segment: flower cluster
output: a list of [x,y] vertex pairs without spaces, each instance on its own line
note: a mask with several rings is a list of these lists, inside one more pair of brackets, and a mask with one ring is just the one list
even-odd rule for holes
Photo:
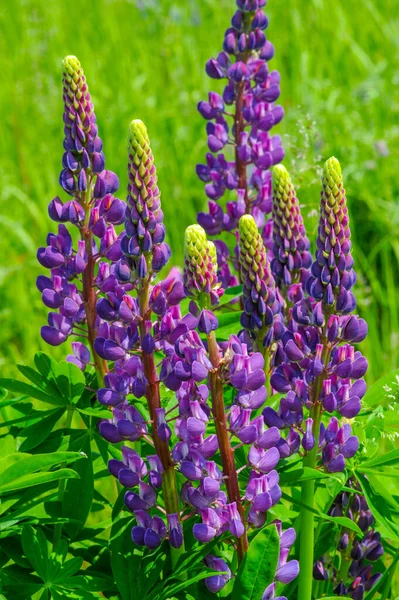
[[[52,345],[60,345],[72,334],[81,336],[82,325],[87,324],[89,342],[92,350],[96,330],[100,324],[95,312],[96,296],[94,286],[96,264],[102,257],[113,263],[121,258],[120,240],[114,226],[123,223],[125,216],[125,203],[114,196],[119,184],[117,176],[113,172],[105,170],[105,161],[93,106],[83,70],[77,58],[69,55],[63,61],[64,141],[63,167],[59,179],[61,187],[73,199],[63,202],[58,196],[49,203],[49,216],[59,224],[57,233],[50,233],[47,238],[47,246],[38,249],[37,258],[41,265],[50,270],[50,276],[39,276],[37,282],[44,304],[51,309],[48,318],[48,324],[41,329],[43,340]],[[75,342],[73,346],[74,354],[69,359],[83,368],[90,359],[89,351],[83,344]],[[73,247],[72,237],[64,223],[70,223],[78,228],[80,236],[76,251]],[[111,273],[109,265],[105,262],[107,270]]]
[[280,339],[284,331],[284,326],[281,311],[281,307],[276,292],[275,282],[272,274],[264,245],[254,218],[250,215],[243,215],[239,223],[239,256],[240,276],[243,286],[243,305],[244,311],[241,318],[241,324],[251,335],[258,342],[258,346],[269,348],[273,342]]
[[[276,354],[276,367],[271,378],[271,386],[278,392],[286,394],[277,411],[268,406],[263,413],[267,425],[291,429],[286,441],[292,451],[298,450],[301,434],[304,451],[309,452],[315,447],[322,450],[321,458],[326,469],[331,472],[345,469],[345,459],[353,456],[359,447],[348,422],[341,427],[334,415],[326,428],[321,421],[321,413],[338,414],[347,419],[355,417],[360,412],[361,400],[367,388],[363,379],[367,369],[367,361],[352,345],[363,340],[367,333],[367,325],[363,319],[349,314],[355,305],[354,297],[350,290],[355,280],[353,269],[353,260],[350,254],[350,233],[341,172],[338,161],[333,158],[327,161],[324,168],[317,257],[306,285],[310,296],[302,291],[289,313],[287,328],[281,339],[281,345]],[[307,409],[310,413],[303,430],[302,424]],[[283,170],[279,167],[277,178],[281,180]],[[285,238],[281,238],[280,245],[285,243]],[[319,289],[325,290],[320,296]],[[322,260],[325,265],[320,269]]]
[[[281,455],[276,446],[280,439],[280,432],[276,427],[266,428],[262,415],[252,418],[252,412],[262,407],[267,398],[263,353],[248,350],[247,345],[236,336],[231,336],[228,342],[221,344],[216,343],[217,319],[213,311],[223,291],[217,278],[216,249],[199,225],[187,228],[185,240],[185,269],[182,283],[175,272],[168,278],[153,287],[138,276],[137,299],[125,294],[123,298],[102,298],[98,304],[98,312],[106,322],[100,328],[95,348],[103,358],[115,361],[112,369],[105,377],[106,387],[98,391],[98,398],[101,403],[112,407],[112,419],[100,423],[100,432],[110,442],[143,440],[154,446],[155,454],[143,458],[127,447],[122,447],[122,460],[111,459],[109,466],[111,473],[130,490],[125,494],[125,504],[135,515],[137,524],[132,531],[133,541],[154,549],[167,535],[172,546],[179,548],[183,542],[180,520],[194,514],[198,516],[193,525],[193,535],[200,542],[205,543],[227,531],[235,541],[240,559],[246,549],[248,528],[264,526],[269,511],[281,497],[278,474],[275,468]],[[187,479],[180,491],[180,502],[175,502],[173,512],[167,507],[167,524],[157,512],[157,494],[162,486],[165,504],[168,495],[166,475],[177,470]],[[233,454],[237,449],[245,459],[241,470],[248,469],[248,478],[244,494],[245,512]],[[168,416],[159,399],[160,383],[174,392],[178,403]],[[138,407],[128,403],[131,395],[137,398],[147,397],[151,421],[146,423]],[[226,575],[216,575],[207,582],[209,589],[219,589],[230,578]],[[148,370],[148,360],[155,350],[165,355],[157,372],[155,364]],[[182,317],[177,305],[184,293],[190,298],[189,311]],[[289,578],[284,567],[289,551],[282,548],[280,560],[281,578]],[[205,559],[216,570],[229,572],[216,556]],[[232,405],[225,407],[223,388],[231,389]],[[148,305],[142,305],[148,295]]]
[[373,529],[374,518],[364,496],[358,493],[359,485],[352,479],[348,481],[347,486],[353,488],[353,494],[349,495],[345,492],[341,492],[335,499],[330,511],[330,516],[346,516],[357,524],[364,534],[363,538],[357,539],[354,532],[346,529],[340,532],[336,545],[340,558],[340,564],[338,568],[333,563],[333,556],[329,554],[322,557],[314,563],[313,577],[319,581],[331,581],[334,587],[334,593],[340,596],[348,596],[356,600],[363,600],[364,596],[378,581],[383,574],[377,572],[373,573],[373,563],[380,559],[384,551],[381,541],[380,534]]
[[[146,128],[142,121],[136,119],[130,123],[129,135],[128,190],[127,202],[128,208],[126,215],[125,228],[126,234],[123,239],[122,249],[132,272],[130,276],[133,280],[145,278],[149,272],[153,274],[159,272],[167,263],[170,257],[170,248],[165,242],[165,230],[160,201],[160,194],[157,183],[157,174]],[[124,263],[118,273],[123,281],[128,275]]]
[[309,269],[312,263],[312,258],[310,252],[310,243],[307,237],[297,197],[289,175],[284,165],[278,165],[273,168],[273,257],[271,265],[272,271],[277,284],[281,288],[282,292],[286,291],[287,299],[293,296],[299,301],[299,295],[309,276]]
[[[237,230],[239,218],[245,213],[253,215],[259,227],[266,226],[265,216],[269,214],[272,208],[271,177],[270,168],[280,162],[284,156],[280,135],[270,135],[271,128],[282,120],[284,113],[282,107],[274,104],[280,95],[279,76],[278,71],[269,71],[268,64],[274,54],[274,48],[264,34],[269,22],[262,9],[266,2],[260,0],[249,2],[237,0],[238,9],[232,18],[231,27],[226,31],[222,50],[217,57],[209,60],[206,65],[206,72],[210,78],[227,80],[222,96],[215,92],[209,92],[208,101],[199,101],[198,110],[207,121],[206,131],[209,151],[206,156],[206,164],[197,164],[197,175],[205,184],[205,191],[209,199],[208,213],[202,212],[198,214],[198,222],[209,235],[217,235],[224,231],[231,232]],[[229,192],[234,192],[234,200],[228,200],[223,206],[219,200]],[[232,157],[226,152],[228,145],[235,149]],[[220,259],[219,266],[228,271],[226,263]],[[231,126],[228,122],[230,117],[233,121]]]
[[[104,379],[105,386],[98,391],[98,401],[112,409],[112,419],[102,421],[99,426],[101,435],[110,443],[143,440],[154,450],[143,458],[136,452],[127,447],[122,447],[122,460],[112,459],[109,463],[110,472],[125,486],[136,491],[126,491],[125,500],[126,507],[135,514],[137,524],[132,531],[132,538],[138,544],[153,548],[157,547],[168,533],[170,544],[179,549],[183,543],[174,466],[168,443],[171,434],[160,399],[159,378],[153,353],[164,348],[167,328],[181,315],[177,306],[184,295],[183,285],[178,271],[173,269],[168,277],[154,286],[150,285],[156,274],[167,262],[170,252],[164,240],[165,234],[155,166],[146,129],[142,121],[133,121],[129,128],[128,151],[129,159],[128,208],[126,212],[125,229],[121,243],[122,257],[114,266],[112,287],[105,285],[105,295],[97,301],[97,312],[102,320],[95,343],[96,352],[105,360],[114,362],[112,368]],[[157,500],[157,492],[163,488],[167,523],[158,515],[153,513]],[[146,398],[150,424],[145,419],[141,411],[127,400],[132,395],[137,399]],[[127,293],[126,284],[136,291],[136,298]]]
[[[297,576],[299,568],[298,561],[294,560],[287,561],[290,549],[294,543],[296,538],[295,530],[292,528],[283,531],[281,521],[276,520],[270,525],[276,527],[279,538],[279,555],[275,579],[265,590],[261,600],[288,600],[283,596],[276,597],[276,589],[277,581],[286,584],[291,582]],[[204,561],[207,567],[220,573],[205,579],[205,584],[211,592],[216,593],[222,589],[231,578],[232,574],[228,564],[222,559],[208,554]]]

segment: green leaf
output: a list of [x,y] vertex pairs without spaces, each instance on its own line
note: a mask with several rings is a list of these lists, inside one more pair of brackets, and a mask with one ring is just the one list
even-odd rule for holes
[[375,467],[380,467],[391,464],[395,466],[399,467],[399,449],[394,450],[377,457],[366,461],[361,464],[361,469],[367,468],[369,469]]
[[124,518],[115,522],[111,531],[110,547],[111,553],[111,566],[113,575],[119,592],[123,600],[130,600],[135,597],[139,597],[140,589],[140,584],[137,576],[142,558],[142,554],[137,554],[131,539],[131,534],[132,520],[129,518]]
[[56,405],[60,405],[57,401],[46,393],[42,391],[38,388],[30,385],[24,382],[14,379],[0,378],[0,386],[12,392],[19,393],[29,397],[34,398],[41,401],[46,403]]
[[75,364],[64,361],[58,364],[56,367],[57,385],[66,399],[72,404],[76,404],[85,390],[85,379],[84,374]]
[[207,569],[204,567],[201,572],[194,576],[184,581],[170,585],[165,586],[165,588],[159,596],[157,596],[157,600],[170,600],[171,595],[175,594],[181,591],[195,583],[215,574],[214,570]]
[[41,444],[50,434],[58,420],[63,416],[65,409],[56,409],[38,422],[31,425],[21,430],[18,437],[26,438],[20,447],[20,452],[25,452],[34,448]]
[[77,473],[70,469],[60,469],[56,471],[36,473],[30,474],[20,478],[10,483],[0,486],[0,494],[7,493],[33,486],[54,481],[68,479],[74,479],[79,477]]
[[32,526],[27,525],[23,527],[22,536],[22,545],[25,555],[43,582],[47,582],[48,572],[48,556],[47,541],[43,533],[40,529],[34,530]]
[[24,365],[16,365],[21,374],[33,384],[51,397],[53,401],[52,403],[60,406],[65,405],[65,401],[57,386],[55,382],[49,380],[43,375],[39,372],[28,366]]
[[369,388],[364,397],[363,402],[365,406],[374,406],[380,404],[387,394],[386,385],[389,389],[393,385],[398,386],[399,382],[399,368],[387,374],[381,378]]
[[223,340],[227,340],[231,334],[237,333],[237,327],[240,328],[240,318],[241,312],[235,311],[237,312],[230,312],[218,315],[218,328],[216,332],[217,339]]
[[74,557],[64,563],[63,564],[57,576],[52,576],[52,582],[58,584],[64,583],[65,586],[67,584],[67,580],[71,577],[81,569],[83,563],[82,559],[78,557]]
[[340,479],[337,475],[319,471],[315,469],[307,467],[302,467],[289,470],[285,472],[281,473],[280,480],[280,485],[293,485],[293,484],[308,480],[320,480],[328,478],[331,478],[339,481]]
[[274,524],[264,528],[254,537],[244,558],[238,570],[232,593],[232,600],[260,600],[265,589],[274,579],[278,562],[280,541],[277,530]]
[[112,413],[111,411],[107,409],[97,408],[81,408],[77,407],[77,410],[82,414],[96,418],[103,419],[108,419],[112,418]]
[[57,452],[50,454],[44,454],[30,455],[17,453],[10,455],[0,462],[0,487],[6,484],[22,477],[30,473],[43,469],[52,467],[64,463],[70,463],[84,457],[76,452]]
[[79,460],[72,467],[76,472],[79,479],[72,479],[68,481],[65,492],[62,504],[62,515],[67,518],[72,517],[78,520],[80,523],[72,523],[64,528],[72,538],[76,536],[79,530],[83,528],[89,514],[93,498],[94,486],[93,463],[91,457],[90,437],[87,435],[82,439],[78,439],[79,445],[72,443],[71,448],[78,449],[86,455],[85,460]]
[[[371,485],[372,479],[370,475],[368,479],[361,473],[356,470],[356,476],[360,484],[370,509],[372,512],[380,528],[385,529],[387,532],[389,537],[392,537],[397,540],[399,539],[399,533],[398,528],[392,517],[391,506],[386,488],[382,484],[378,487],[383,491],[383,495],[376,491],[376,486]],[[378,484],[377,478],[375,478],[376,483]]]
[[334,523],[340,526],[353,531],[357,533],[361,536],[365,535],[356,523],[347,517],[339,516],[335,517],[322,513],[320,515],[321,518]]

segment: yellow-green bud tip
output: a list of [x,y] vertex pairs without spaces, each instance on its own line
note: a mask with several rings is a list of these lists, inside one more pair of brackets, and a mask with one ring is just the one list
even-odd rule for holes
[[193,224],[186,228],[185,233],[185,243],[186,247],[190,244],[198,245],[202,246],[204,243],[208,243],[207,240],[205,230],[201,226],[197,224]]
[[272,169],[272,173],[273,189],[276,190],[280,187],[286,187],[291,185],[291,179],[290,175],[285,166],[281,164],[276,164]]
[[148,137],[147,129],[145,125],[141,120],[137,119],[130,121],[129,130],[129,138],[138,138],[143,137],[147,139]]
[[80,62],[76,56],[72,55],[68,55],[63,59],[62,64],[63,70],[70,74],[77,71],[81,68],[81,66]]
[[323,172],[323,176],[327,176],[333,174],[334,174],[335,178],[342,178],[342,170],[339,162],[335,157],[331,157],[325,162]]
[[239,232],[240,236],[245,237],[249,232],[252,236],[256,233],[258,233],[258,229],[256,223],[254,219],[251,215],[245,214],[240,218],[239,223]]

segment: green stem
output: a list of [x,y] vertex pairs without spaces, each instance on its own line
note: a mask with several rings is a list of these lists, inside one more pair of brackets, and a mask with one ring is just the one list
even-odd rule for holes
[[[300,562],[299,585],[298,600],[311,600],[312,596],[313,571],[314,553],[314,513],[302,505],[300,513]],[[302,484],[301,502],[310,508],[314,508],[314,502],[315,484],[314,480],[305,480]],[[316,463],[315,457],[309,452],[304,460],[304,465],[315,469]]]
[[[233,450],[230,443],[224,404],[223,386],[219,371],[220,361],[219,351],[214,330],[207,336],[210,359],[214,368],[210,373],[210,383],[212,402],[212,408],[223,468],[223,473],[226,478],[226,486],[228,494],[229,502],[235,502],[243,523],[245,523],[245,513],[242,505]],[[248,548],[248,542],[246,532],[241,537],[237,539],[237,554],[239,562],[241,562]]]
[[[54,529],[53,546],[53,550],[57,544],[61,540],[62,532],[62,524],[56,524]],[[66,480],[60,480],[58,487],[58,501],[62,506],[62,502],[64,497],[66,485]],[[71,428],[72,421],[73,417],[74,409],[73,407],[68,407],[67,411],[67,415],[65,425],[65,429],[67,430]],[[66,463],[62,463],[61,468],[66,467]]]
[[[175,467],[169,449],[168,443],[162,441],[157,434],[156,427],[157,414],[155,410],[161,407],[159,382],[153,353],[149,354],[143,352],[142,357],[144,373],[148,383],[146,390],[146,398],[151,420],[153,425],[152,430],[152,437],[156,452],[161,461],[164,471],[162,478],[162,486],[165,509],[168,514],[175,514],[180,515],[179,498],[176,478]],[[146,333],[145,322],[150,316],[149,302],[150,276],[143,281],[138,292],[141,322],[139,326],[142,339]],[[183,541],[182,547],[178,548],[170,547],[172,566],[176,566],[185,550]]]
[[[314,546],[315,534],[314,529],[315,515],[313,510],[315,502],[315,480],[307,480],[302,483],[301,501],[303,505],[300,512],[300,568],[298,590],[298,600],[312,600],[312,595],[314,552]],[[313,449],[306,454],[303,462],[304,466],[315,469],[317,465],[317,458],[319,442],[319,436],[322,411],[322,405],[320,400],[320,396],[325,375],[325,369],[323,373],[315,379],[312,392],[311,399],[312,404],[311,417],[313,420],[313,434],[315,442]],[[324,368],[328,363],[331,353],[331,349],[325,337],[323,337],[323,342],[324,346],[322,358]]]

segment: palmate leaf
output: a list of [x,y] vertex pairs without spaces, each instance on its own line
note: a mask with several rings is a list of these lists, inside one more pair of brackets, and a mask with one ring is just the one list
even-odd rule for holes
[[169,600],[173,595],[178,593],[184,590],[194,584],[205,579],[210,576],[215,575],[215,571],[202,567],[201,572],[192,577],[191,577],[184,581],[168,585],[166,585],[163,591],[159,594],[155,595],[152,592],[151,595],[146,597],[149,600]]
[[238,570],[232,593],[232,600],[259,600],[268,585],[272,583],[274,579],[277,567],[279,554],[279,537],[275,524],[261,529],[259,533],[254,537],[244,558]]
[[74,479],[78,478],[77,473],[71,469],[60,469],[56,471],[38,473],[34,473],[24,476],[13,482],[0,486],[0,494],[7,493],[48,482],[53,481],[57,481],[67,479]]
[[390,465],[395,466],[399,468],[399,449],[394,450],[384,454],[375,458],[374,457],[366,461],[361,464],[362,471],[364,468],[371,469],[375,468],[375,467],[379,469],[385,466]]
[[9,492],[41,483],[74,477],[78,477],[77,473],[69,469],[64,469],[49,472],[44,470],[65,463],[66,464],[84,457],[76,452],[58,452],[51,454],[45,454],[31,455],[20,453],[12,454],[8,456],[0,462],[0,494]]
[[55,425],[65,413],[64,407],[60,409],[56,409],[48,413],[46,417],[42,418],[37,422],[22,429],[19,434],[19,438],[25,438],[20,447],[20,452],[25,452],[37,447],[50,435]]
[[43,582],[47,582],[49,570],[49,566],[47,545],[47,541],[43,533],[40,529],[35,530],[30,526],[28,525],[23,528],[21,540],[22,540],[22,546],[26,557],[34,568],[34,569]]
[[85,377],[82,371],[75,365],[65,361],[57,363],[49,356],[42,352],[36,354],[34,360],[37,371],[29,366],[21,365],[17,366],[22,375],[29,380],[30,384],[14,379],[0,378],[0,387],[12,392],[22,394],[27,398],[32,398],[51,405],[60,406],[65,406],[77,403],[80,399],[85,390]]
[[21,381],[14,379],[0,378],[0,386],[4,388],[9,391],[21,394],[25,396],[39,400],[48,404],[52,404],[58,406],[65,404],[64,400],[60,401],[56,396],[51,396],[37,387],[33,386]]

